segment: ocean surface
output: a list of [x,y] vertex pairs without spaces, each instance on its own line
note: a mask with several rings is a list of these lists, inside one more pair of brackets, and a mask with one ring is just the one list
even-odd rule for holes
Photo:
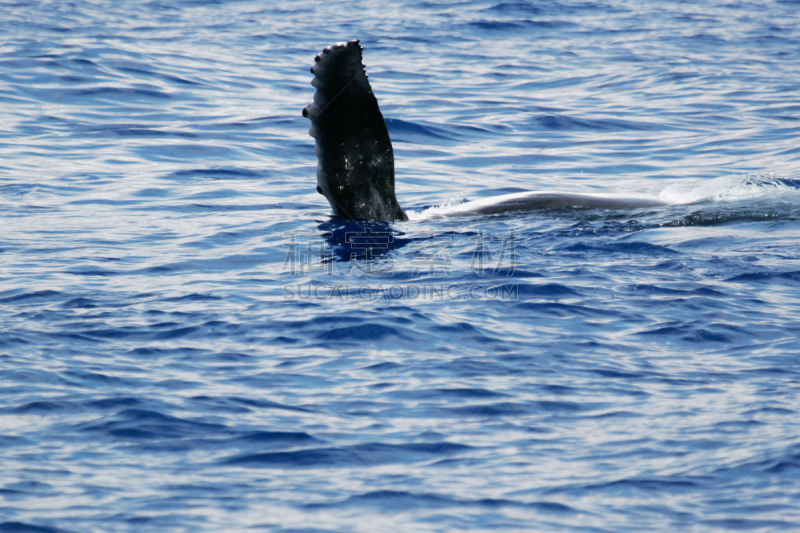
[[[800,529],[800,5],[797,1],[687,2],[468,0],[436,1],[75,1],[0,3],[0,532],[112,532],[779,531]],[[300,110],[314,99],[309,68],[323,46],[360,38],[367,70],[394,143],[398,198],[413,220],[388,224],[335,220],[325,199],[316,192],[314,144]],[[627,194],[666,199],[670,207],[613,211],[571,208],[490,216],[440,217],[441,206],[524,190]]]

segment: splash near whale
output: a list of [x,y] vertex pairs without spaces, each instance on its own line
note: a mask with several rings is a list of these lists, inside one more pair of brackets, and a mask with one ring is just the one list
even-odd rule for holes
[[[328,200],[335,216],[350,219],[365,219],[379,221],[408,221],[408,216],[400,206],[395,195],[394,155],[388,130],[369,82],[362,58],[363,50],[358,39],[329,46],[316,56],[311,71],[315,76],[311,83],[316,89],[313,103],[303,108],[302,115],[311,120],[309,133],[315,140],[315,152],[318,159],[317,173],[317,191]],[[555,209],[569,207],[612,209],[629,209],[669,205],[657,199],[553,192],[523,192],[492,197],[437,210],[437,216],[490,214],[538,209]]]

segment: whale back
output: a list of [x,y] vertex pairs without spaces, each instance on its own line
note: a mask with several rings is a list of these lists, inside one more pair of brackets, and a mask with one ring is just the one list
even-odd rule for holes
[[315,64],[310,71],[315,75],[312,84],[316,89],[313,103],[303,109],[303,115],[311,120],[310,134],[315,140],[315,151],[318,159],[317,174],[317,191],[328,199],[335,216],[351,219],[361,218],[379,221],[407,220],[407,216],[400,207],[395,196],[393,150],[386,125],[368,80],[362,60],[362,48],[357,40],[331,46],[315,57]]

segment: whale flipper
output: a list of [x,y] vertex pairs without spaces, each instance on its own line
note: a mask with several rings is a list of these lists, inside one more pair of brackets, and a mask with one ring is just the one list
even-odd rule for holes
[[315,151],[318,158],[317,177],[317,191],[328,199],[335,216],[352,219],[359,218],[380,221],[408,220],[397,200],[394,188],[394,160],[392,147],[387,128],[369,83],[362,59],[362,46],[355,40],[325,48],[316,58],[311,71],[315,76],[311,84],[316,88],[314,103],[303,109],[303,115],[313,121],[308,133],[315,138]]

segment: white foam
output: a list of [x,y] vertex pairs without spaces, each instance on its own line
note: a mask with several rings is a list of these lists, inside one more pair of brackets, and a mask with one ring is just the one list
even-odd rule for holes
[[449,199],[441,205],[428,208],[420,212],[418,212],[411,210],[407,210],[406,213],[410,221],[422,221],[446,215],[453,207],[468,202],[466,196],[458,194]]
[[673,204],[685,204],[701,202],[728,202],[788,195],[793,197],[800,194],[797,188],[771,173],[764,174],[751,173],[742,175],[728,175],[690,185],[675,183],[664,188],[660,194],[660,199],[665,202]]

